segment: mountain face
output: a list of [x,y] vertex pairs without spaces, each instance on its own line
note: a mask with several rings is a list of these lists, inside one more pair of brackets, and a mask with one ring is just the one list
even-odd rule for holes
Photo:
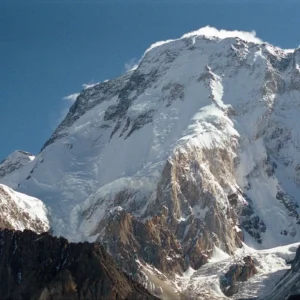
[[300,241],[299,215],[300,155],[299,117],[300,107],[300,50],[284,50],[265,43],[232,37],[208,36],[195,32],[174,40],[155,44],[146,51],[136,69],[122,76],[96,85],[81,92],[68,114],[34,160],[15,170],[8,169],[0,181],[15,189],[41,199],[51,214],[51,228],[55,235],[61,235],[72,241],[100,241],[126,271],[135,275],[140,263],[149,263],[169,276],[185,271],[189,265],[197,269],[208,261],[216,248],[231,254],[245,242],[256,249],[268,248]]
[[11,229],[20,230],[28,229],[33,230],[38,233],[47,232],[50,228],[47,212],[45,205],[40,200],[15,191],[8,187],[4,185],[0,184],[0,210],[1,214],[0,221],[0,228],[7,228]]
[[143,287],[133,281],[116,267],[112,259],[99,244],[82,243],[76,244],[69,243],[66,239],[53,237],[46,233],[39,235],[26,229],[24,232],[8,230],[0,230],[0,292],[2,300],[49,300],[53,299],[58,300],[82,300],[112,300],[117,299],[140,300],[153,300],[157,298],[148,293]]

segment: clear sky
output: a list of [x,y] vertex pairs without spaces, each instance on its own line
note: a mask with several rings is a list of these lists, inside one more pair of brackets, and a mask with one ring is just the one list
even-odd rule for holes
[[223,0],[217,1],[208,1],[126,0],[95,1],[87,0],[54,0],[50,1],[36,0],[0,0],[0,154],[0,160],[16,149],[38,153],[43,144],[50,136],[70,102],[62,97],[81,91],[83,83],[96,82],[115,77],[124,72],[127,64],[139,58],[147,47],[156,41],[176,38],[187,32],[209,25],[222,29],[251,31],[255,30],[261,39],[285,48],[294,48],[300,45],[300,1],[279,0],[251,1],[244,0],[236,1]]

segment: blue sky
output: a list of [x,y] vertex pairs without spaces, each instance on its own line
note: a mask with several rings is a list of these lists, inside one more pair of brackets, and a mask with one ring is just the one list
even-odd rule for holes
[[254,30],[261,39],[285,48],[295,48],[300,44],[300,18],[300,1],[281,0],[277,1],[226,1],[204,1],[130,0],[93,1],[87,0],[78,1],[74,0],[33,1],[29,0],[0,0],[0,134],[1,138],[0,153],[0,160],[16,149],[38,153],[43,144],[50,136],[62,115],[70,104],[70,100],[64,100],[63,97],[81,90],[84,83],[96,82],[118,76],[125,71],[126,65],[140,57],[146,48],[156,41],[178,37],[187,32],[209,25],[221,29],[250,31]]

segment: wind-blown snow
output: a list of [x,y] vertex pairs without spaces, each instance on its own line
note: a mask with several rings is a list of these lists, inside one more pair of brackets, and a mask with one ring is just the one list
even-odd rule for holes
[[[184,34],[180,39],[192,37],[199,37],[216,38],[220,39],[233,38],[239,38],[247,42],[251,42],[259,44],[264,43],[261,39],[256,36],[256,32],[254,30],[250,32],[244,31],[232,30],[234,31],[226,30],[220,30],[216,28],[210,26],[206,26],[197,30]],[[178,40],[179,39],[168,39],[170,40],[160,41],[156,42],[153,44],[146,50],[144,55],[148,52],[155,48],[168,43]]]
[[133,58],[133,59],[130,60],[124,64],[125,71],[128,72],[134,71],[134,70],[138,68],[138,62],[137,60]]
[[90,82],[92,83],[82,84],[82,88],[85,89],[91,88],[99,84],[101,82]]
[[70,101],[72,103],[75,101],[79,94],[80,93],[73,93],[75,94],[71,94],[69,95],[64,97],[63,99],[66,100]]
[[184,38],[196,36],[215,37],[222,39],[229,38],[234,38],[236,37],[248,42],[258,43],[259,44],[263,42],[261,39],[256,36],[256,32],[254,31],[248,32],[244,31],[232,30],[234,31],[224,30],[220,30],[210,26],[206,26],[197,30],[193,31],[189,33],[184,34],[181,38]]

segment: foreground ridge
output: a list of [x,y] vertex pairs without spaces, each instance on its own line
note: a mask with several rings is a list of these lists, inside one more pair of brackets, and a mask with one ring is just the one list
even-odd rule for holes
[[133,300],[137,299],[144,300],[153,300],[157,298],[148,293],[142,286],[134,282],[126,275],[117,268],[112,259],[106,252],[100,244],[84,243],[69,243],[66,239],[54,237],[47,233],[43,233],[39,235],[26,229],[24,232],[5,229],[0,231],[0,290],[1,300],[48,300],[52,299],[61,300],[87,300],[102,300],[126,299]]

